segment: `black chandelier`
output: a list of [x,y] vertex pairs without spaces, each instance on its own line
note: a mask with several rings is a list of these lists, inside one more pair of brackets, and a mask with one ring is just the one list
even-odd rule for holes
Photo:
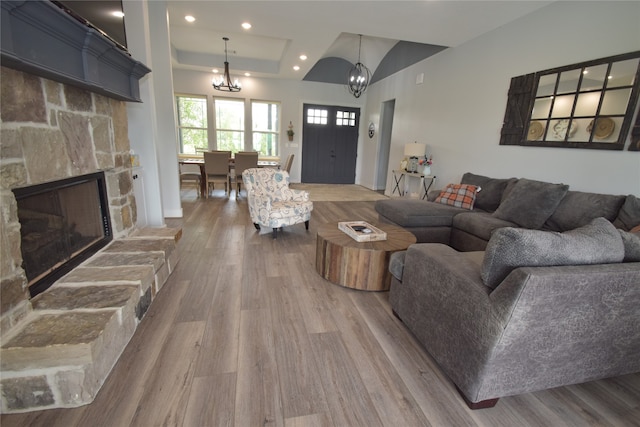
[[227,41],[230,39],[227,37],[223,37],[225,44],[225,51],[224,74],[218,79],[214,78],[212,82],[214,89],[221,91],[235,92],[239,92],[241,90],[241,86],[237,79],[232,82],[229,71],[229,64],[227,58]]
[[358,61],[350,71],[348,77],[348,88],[350,92],[354,97],[359,98],[361,94],[365,91],[368,86],[371,76],[371,72],[365,65],[360,62],[360,55],[362,34],[358,36],[360,37],[359,46]]

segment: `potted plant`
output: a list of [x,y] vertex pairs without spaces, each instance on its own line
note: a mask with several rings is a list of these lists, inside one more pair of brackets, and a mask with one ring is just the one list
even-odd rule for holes
[[293,127],[291,120],[287,131],[288,139],[289,141],[293,141],[293,137],[295,133],[294,134]]
[[426,175],[431,175],[431,166],[433,163],[432,156],[426,157],[428,156],[423,156],[425,157],[420,158],[418,162],[421,167],[422,165],[423,169],[423,174]]

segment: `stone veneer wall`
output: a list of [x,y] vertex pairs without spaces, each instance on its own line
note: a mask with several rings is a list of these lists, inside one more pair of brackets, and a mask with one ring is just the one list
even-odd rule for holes
[[11,189],[101,171],[105,171],[114,239],[128,236],[135,228],[136,208],[132,179],[126,103],[94,93],[1,66],[0,139],[0,331],[2,335],[27,315],[31,310],[26,278],[21,267],[20,231],[16,201]]

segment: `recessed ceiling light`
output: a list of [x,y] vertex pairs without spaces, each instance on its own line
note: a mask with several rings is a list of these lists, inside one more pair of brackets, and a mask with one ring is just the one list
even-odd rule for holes
[[115,11],[111,13],[113,16],[121,18],[124,17],[124,13],[121,11]]
[[186,21],[189,22],[193,22],[195,21],[195,17],[194,17],[190,15],[186,15],[185,18]]
[[246,22],[242,23],[242,28],[244,28],[246,30],[250,29],[252,26],[249,22]]
[[304,61],[305,60],[307,59],[307,56],[303,54],[299,56],[299,58]]
[[292,67],[294,68],[293,69],[296,71],[297,71],[301,68],[297,65],[296,65]]

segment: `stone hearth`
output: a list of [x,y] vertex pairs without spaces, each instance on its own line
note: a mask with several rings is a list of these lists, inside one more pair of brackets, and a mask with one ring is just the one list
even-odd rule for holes
[[2,412],[22,412],[37,409],[80,406],[91,402],[129,341],[149,306],[179,260],[176,244],[181,236],[180,230],[165,228],[136,230],[130,237],[116,240],[58,281],[49,289],[31,300],[32,310],[23,321],[4,336],[0,352],[2,375]]

